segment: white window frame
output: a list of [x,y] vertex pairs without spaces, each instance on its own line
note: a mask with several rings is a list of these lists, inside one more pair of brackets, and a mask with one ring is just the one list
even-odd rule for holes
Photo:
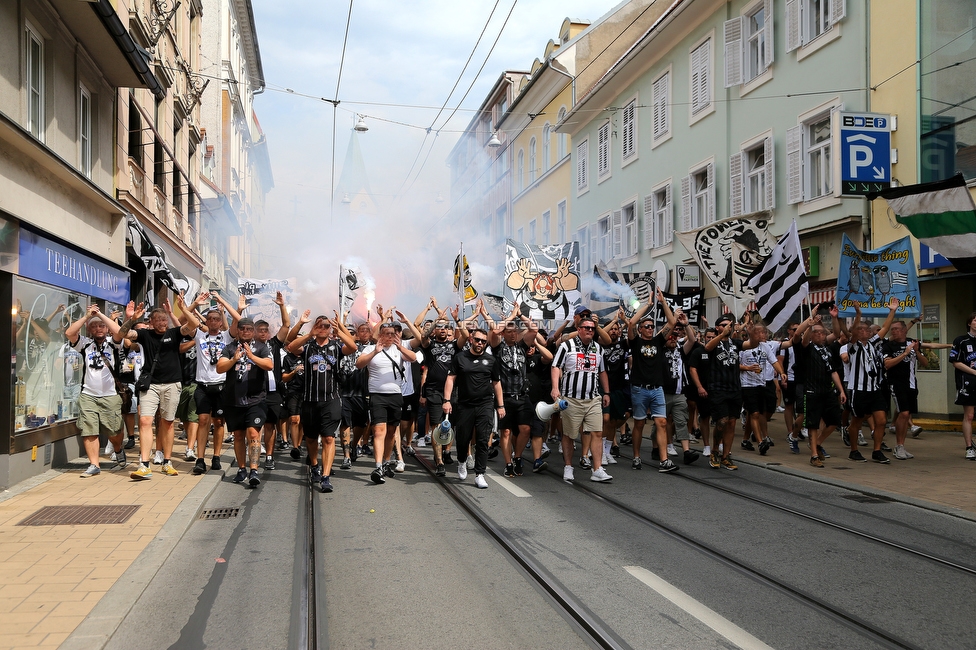
[[628,165],[638,159],[638,123],[637,114],[638,96],[636,93],[624,106],[621,112],[621,167]]
[[611,176],[611,123],[608,118],[597,128],[598,150],[598,184],[602,182]]
[[542,215],[542,242],[545,246],[551,244],[551,211],[547,210]]
[[528,226],[529,239],[528,243],[532,245],[537,245],[537,219],[533,219],[529,221]]
[[[743,8],[739,16],[728,21],[724,25],[725,88],[738,86],[740,98],[772,79],[772,67],[775,52],[773,0],[755,0]],[[749,31],[752,17],[763,11],[764,23],[763,28],[754,32]],[[761,55],[754,68],[752,62],[752,49],[753,41],[762,42]]]
[[[615,223],[613,219],[615,213],[611,212],[607,212],[596,219],[590,229],[590,249],[591,263],[595,264],[599,262],[607,263],[613,260]],[[617,218],[619,222],[619,211],[616,211]]]
[[[689,49],[689,125],[694,124],[715,111],[714,68],[714,43],[715,29],[694,44]],[[707,94],[707,102],[703,101],[701,97],[703,92]]]
[[592,265],[588,248],[589,229],[590,223],[585,223],[577,229],[573,236],[573,241],[579,242],[579,258],[582,264],[588,267]]
[[543,128],[542,137],[542,148],[543,170],[544,173],[548,171],[551,167],[551,149],[552,127],[550,123],[546,122]]
[[529,159],[528,166],[529,180],[528,185],[532,185],[535,181],[537,177],[537,141],[534,136],[530,138],[529,147]]
[[[27,131],[41,142],[45,142],[45,40],[41,32],[29,22],[25,21],[25,65],[26,121]],[[35,88],[32,84],[32,72],[36,66],[39,85]],[[32,54],[32,42],[37,44],[39,62],[34,60]],[[35,101],[37,109],[37,120],[35,125],[34,112]]]
[[671,245],[674,231],[673,214],[672,179],[668,179],[653,187],[644,200],[644,222],[643,226],[644,238],[644,249],[652,250],[652,254],[660,254],[670,251],[657,250]]
[[[681,179],[682,221],[682,232],[689,232],[716,221],[716,212],[715,169],[714,158],[710,158],[694,166],[689,169],[689,175]],[[694,180],[700,173],[705,175],[705,186],[696,191]]]
[[520,243],[524,243],[524,229],[523,227],[519,227],[517,231],[517,241]]
[[823,31],[814,35],[810,33],[810,23],[808,18],[812,10],[812,4],[819,0],[786,0],[786,52],[797,51],[797,60],[800,61],[841,36],[840,22],[846,17],[847,11],[846,0],[821,0],[826,10],[826,25]]
[[524,149],[519,149],[517,155],[517,193],[521,193],[525,189],[524,162]]
[[585,138],[576,145],[576,184],[577,196],[584,194],[588,191],[589,187],[588,168],[588,138]]
[[613,259],[618,261],[617,267],[628,266],[637,262],[640,251],[638,243],[639,223],[637,197],[636,195],[623,203],[620,210],[613,211],[613,248],[612,255]]
[[80,83],[79,90],[78,117],[79,121],[79,170],[88,178],[92,178],[93,162],[92,125],[92,103],[91,94],[84,85]]
[[[836,175],[836,166],[832,162],[829,166],[833,193],[812,198],[808,190],[808,168],[807,154],[810,149],[808,133],[810,126],[828,117],[832,120],[835,112],[844,109],[839,97],[820,105],[798,116],[797,125],[788,129],[786,136],[787,174],[787,204],[799,204],[798,215],[804,214],[840,203],[841,199],[835,195],[839,186]],[[833,131],[832,127],[830,144],[832,157],[838,153],[833,141]]]
[[[773,132],[769,130],[741,144],[740,151],[731,155],[729,168],[730,178],[730,207],[729,216],[739,216],[761,210],[773,210],[775,206],[775,173]],[[762,169],[750,171],[749,164],[750,154],[761,148],[763,152],[764,162]],[[761,200],[757,206],[752,191],[752,178],[763,177],[763,190]]]
[[[565,133],[558,133],[557,146],[557,155],[559,160],[561,160],[569,154],[569,135]],[[561,106],[558,113],[557,123],[560,124],[565,120],[567,114],[567,110],[565,106]]]
[[564,199],[557,204],[557,243],[565,243],[567,235],[568,202]]
[[[832,195],[834,191],[833,167],[830,156],[834,155],[833,138],[830,132],[831,124],[831,115],[827,113],[821,115],[814,119],[803,123],[804,198],[808,200],[813,200]],[[827,138],[820,142],[814,142],[814,127],[825,124],[828,132]],[[816,183],[814,178],[815,172],[821,180]]]
[[652,127],[652,150],[672,137],[670,100],[672,93],[672,67],[668,66],[652,83]]

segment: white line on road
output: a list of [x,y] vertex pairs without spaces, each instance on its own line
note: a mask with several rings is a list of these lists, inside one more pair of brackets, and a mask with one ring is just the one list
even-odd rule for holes
[[739,647],[748,650],[773,650],[772,648],[719,614],[646,569],[636,566],[624,566],[626,571],[680,608],[700,621]]
[[531,494],[513,484],[513,479],[498,476],[493,472],[486,472],[490,478],[512,494],[517,497],[523,498],[532,496]]

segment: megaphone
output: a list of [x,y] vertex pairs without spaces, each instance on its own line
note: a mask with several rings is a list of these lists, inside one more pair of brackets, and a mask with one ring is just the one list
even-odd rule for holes
[[446,414],[444,420],[432,431],[432,441],[439,445],[444,446],[452,443],[455,437],[455,433]]
[[552,405],[541,401],[536,404],[535,411],[537,417],[544,422],[550,420],[553,415],[568,408],[568,401],[564,400],[560,400]]

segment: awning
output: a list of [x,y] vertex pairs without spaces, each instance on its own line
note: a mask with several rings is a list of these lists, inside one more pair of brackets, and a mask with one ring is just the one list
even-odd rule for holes
[[808,303],[814,305],[834,301],[836,296],[836,280],[829,281],[810,284],[810,292],[808,298]]
[[175,293],[182,293],[188,297],[194,297],[200,292],[200,285],[198,281],[187,277],[171,263],[165,251],[161,245],[154,243],[150,236],[137,218],[130,214],[127,218],[127,245],[142,262],[146,271],[146,281],[147,285],[145,293],[146,300],[151,303],[153,295],[151,283],[154,279],[158,279],[167,287]]

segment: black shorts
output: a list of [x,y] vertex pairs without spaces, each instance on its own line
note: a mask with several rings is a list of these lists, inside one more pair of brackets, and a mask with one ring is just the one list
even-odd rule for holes
[[369,409],[370,421],[374,424],[386,424],[392,426],[398,426],[402,418],[402,405],[403,399],[401,393],[370,393],[370,400]]
[[854,417],[862,418],[879,411],[883,412],[887,412],[889,404],[888,396],[886,392],[881,390],[875,391],[868,391],[852,390],[848,397],[850,409]]
[[443,393],[433,388],[425,387],[424,396],[426,400],[426,408],[430,427],[434,427],[444,420],[443,406],[444,400]]
[[535,419],[534,408],[527,397],[516,399],[505,397],[504,399],[505,417],[498,422],[498,430],[510,430],[517,435],[519,426],[523,425],[530,426],[533,419]]
[[821,419],[825,426],[840,426],[842,415],[838,396],[831,392],[824,393],[804,393],[804,426],[809,429],[820,429]]
[[[805,392],[804,385],[799,382],[788,382],[788,390],[787,391],[794,397],[794,415],[798,415],[804,413],[805,405]],[[792,392],[789,387],[792,383],[793,389]]]
[[742,394],[743,404],[748,414],[766,413],[766,389],[764,385],[757,387],[742,387]]
[[286,396],[284,403],[285,416],[288,417],[300,416],[303,402],[303,395],[300,393],[294,393]]
[[918,414],[918,390],[907,387],[891,385],[891,393],[894,403],[894,413],[908,412],[912,414]]
[[196,403],[196,409],[198,416],[202,414],[209,414],[216,418],[222,418],[224,415],[224,406],[222,397],[222,393],[224,386],[224,382],[216,384],[197,384],[197,388],[194,394],[194,399]]
[[703,422],[707,423],[711,416],[711,400],[707,397],[702,397],[697,394],[697,388],[695,394],[695,403],[697,408],[698,414],[699,427],[701,428]]
[[267,393],[265,402],[267,409],[266,424],[276,425],[287,417],[284,411],[283,399],[281,394],[276,391]]
[[796,390],[796,382],[793,380],[788,380],[785,388],[782,392],[784,406],[794,405],[798,400],[798,396]]
[[231,432],[243,431],[250,428],[261,429],[266,421],[266,410],[264,402],[248,406],[234,406],[229,408],[226,415],[226,426]]
[[609,415],[611,421],[621,421],[626,419],[627,414],[632,411],[632,401],[629,386],[625,389],[619,389],[611,390],[609,394],[610,398],[610,402],[608,406],[603,409],[603,413]]
[[339,398],[321,402],[304,402],[302,406],[301,418],[304,438],[314,440],[320,437],[335,437],[341,421],[342,404]]
[[961,406],[976,406],[976,381],[971,381],[964,375],[962,385],[957,384],[957,390],[954,404]]
[[341,397],[341,417],[342,425],[345,429],[349,427],[358,428],[368,426],[370,421],[369,412],[368,399],[364,396],[355,396],[345,397]]
[[738,419],[741,413],[743,403],[741,392],[716,392],[714,391],[709,393],[710,408],[712,421],[717,423],[721,420],[727,418]]
[[771,380],[765,383],[766,409],[764,413],[771,414],[775,412],[778,404],[777,389],[777,381]]
[[415,392],[411,395],[402,397],[402,406],[401,421],[414,421],[417,419],[419,411],[419,403],[420,397],[419,393]]

